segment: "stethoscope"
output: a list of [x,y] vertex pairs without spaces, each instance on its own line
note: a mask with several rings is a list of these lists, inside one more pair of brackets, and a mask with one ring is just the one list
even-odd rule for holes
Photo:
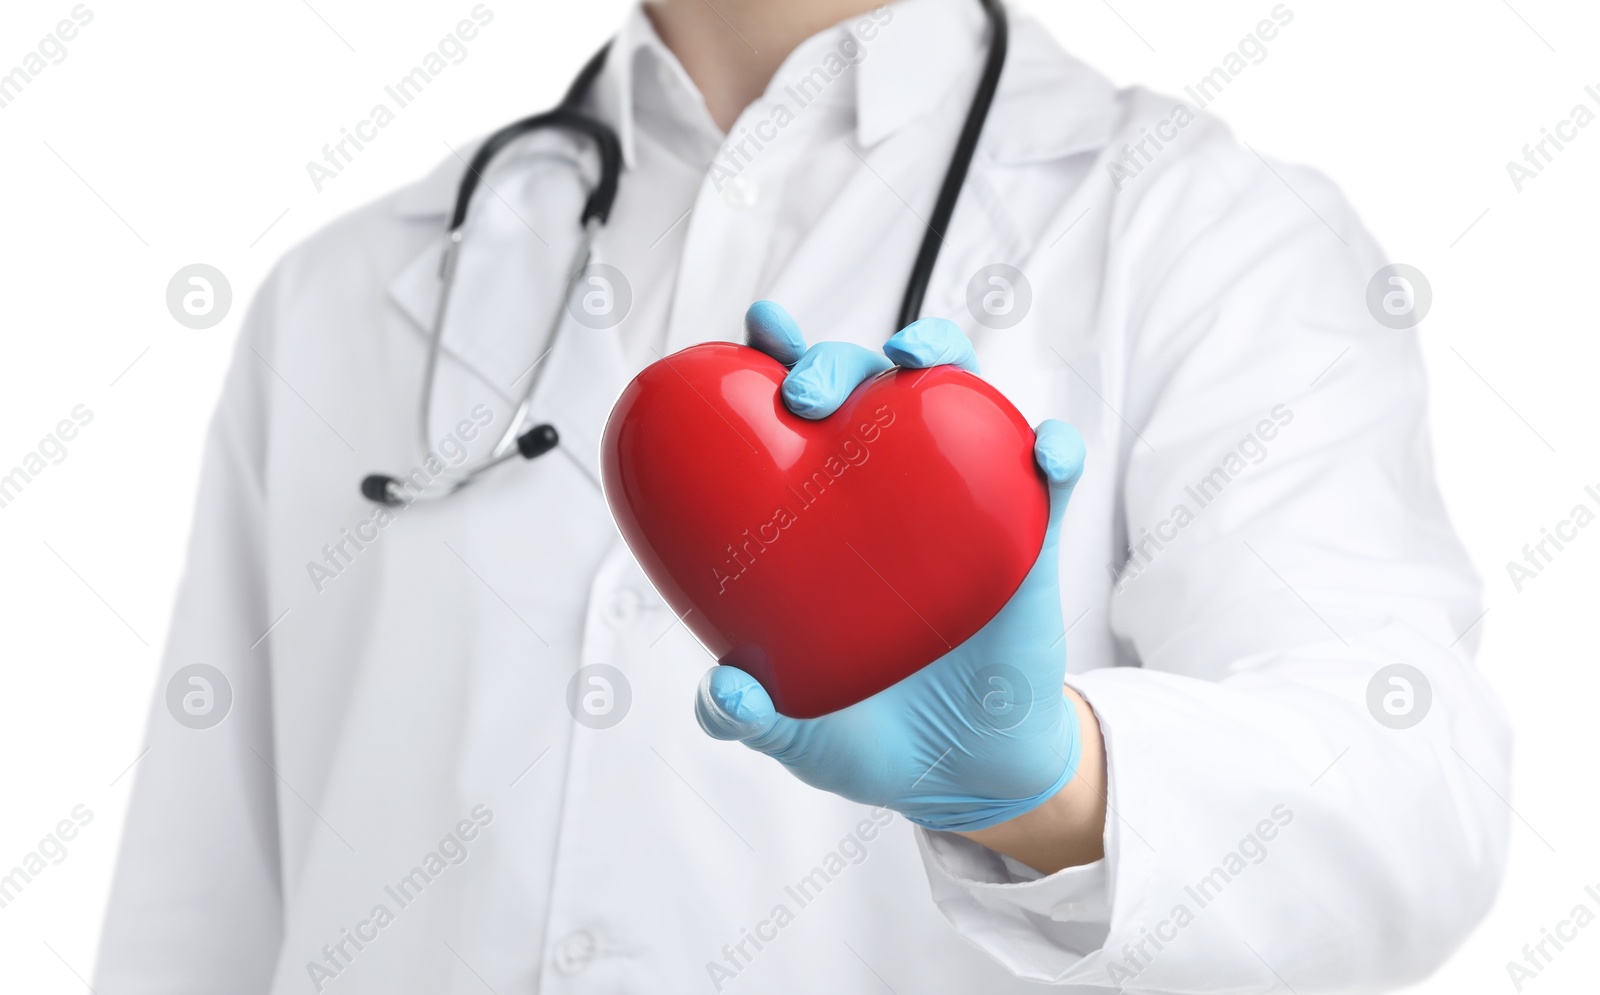
[[[580,217],[581,237],[548,325],[546,341],[553,344],[563,321],[565,306],[592,256],[593,237],[608,219],[616,197],[621,170],[620,141],[612,128],[577,109],[606,63],[609,42],[588,61],[554,109],[515,122],[492,134],[475,153],[458,186],[439,270],[441,286],[429,332],[429,348],[424,371],[418,426],[422,453],[430,453],[429,419],[445,315],[453,288],[464,229],[474,193],[496,156],[515,141],[540,130],[562,129],[588,137],[599,154],[600,178],[587,197]],[[979,0],[991,29],[985,64],[909,277],[894,330],[899,330],[919,317],[928,284],[997,89],[1007,52],[1007,21],[999,0]],[[518,456],[531,461],[557,447],[560,435],[552,424],[538,424],[522,432],[540,376],[537,371],[531,376],[509,425],[488,456],[464,470],[443,487],[419,486],[411,479],[372,473],[361,481],[361,493],[370,500],[394,507],[455,493],[492,468]]]

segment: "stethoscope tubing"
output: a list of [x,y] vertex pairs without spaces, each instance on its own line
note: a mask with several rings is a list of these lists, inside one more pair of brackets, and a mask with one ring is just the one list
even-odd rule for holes
[[[440,289],[431,322],[418,415],[418,437],[423,453],[430,452],[429,421],[444,327],[473,196],[487,171],[505,147],[536,131],[556,129],[580,133],[592,141],[600,159],[599,181],[589,190],[580,219],[582,236],[548,324],[545,340],[553,348],[575,285],[591,258],[595,234],[607,222],[617,194],[622,168],[620,141],[612,128],[578,110],[605,64],[610,46],[609,41],[588,60],[555,108],[520,120],[497,130],[478,148],[461,179],[452,208],[439,268]],[[919,318],[928,286],[1003,73],[1008,47],[1008,23],[1000,0],[979,0],[989,23],[990,36],[985,63],[912,268],[893,332]],[[392,506],[445,497],[459,491],[487,471],[518,455],[529,460],[552,450],[560,441],[554,425],[540,424],[520,433],[543,371],[535,369],[509,425],[486,459],[438,487],[423,487],[408,495],[404,484],[394,477],[375,473],[363,479],[360,491],[370,500]]]

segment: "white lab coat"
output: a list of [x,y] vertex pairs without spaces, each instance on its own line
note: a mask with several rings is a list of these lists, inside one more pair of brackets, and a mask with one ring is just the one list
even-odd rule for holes
[[[1083,431],[1090,460],[1067,517],[1062,568],[1070,679],[1098,711],[1111,784],[1105,861],[1043,878],[957,837],[934,835],[803,786],[764,756],[704,737],[692,719],[692,689],[710,660],[656,597],[616,533],[598,487],[597,442],[611,402],[636,367],[611,331],[568,322],[553,344],[541,332],[576,232],[578,145],[558,137],[535,138],[496,168],[464,254],[427,438],[466,437],[478,453],[510,418],[514,376],[542,357],[533,414],[561,431],[557,452],[501,468],[456,496],[378,516],[356,489],[365,473],[423,467],[414,419],[445,215],[462,165],[454,156],[420,183],[341,220],[288,255],[256,297],[210,434],[191,550],[135,791],[98,969],[99,995],[545,992],[1023,992],[1036,980],[1100,990],[1191,992],[1371,988],[1421,976],[1457,945],[1493,899],[1506,849],[1509,733],[1473,664],[1479,590],[1433,485],[1416,334],[1384,327],[1365,310],[1367,280],[1386,260],[1330,183],[1308,170],[1266,164],[1203,113],[1131,178],[1107,168],[1177,103],[1139,90],[1117,91],[1019,18],[1006,73],[923,312],[954,318],[973,338],[985,375],[1032,419],[1063,418]],[[854,130],[816,162],[758,158],[740,182],[761,185],[765,215],[701,182],[655,312],[665,349],[739,335],[738,311],[758,296],[782,301],[812,337],[882,342],[977,71],[983,32],[973,4],[912,0],[858,70]],[[232,686],[231,712],[214,728],[191,729],[169,715],[166,676],[193,662],[217,666]],[[1014,328],[984,327],[967,304],[971,275],[997,261],[1026,272],[1033,303]],[[1413,728],[1389,729],[1368,710],[1368,682],[1392,662],[1421,669],[1432,707]],[[611,729],[575,723],[566,698],[574,673],[600,663],[624,673],[632,705]],[[682,208],[625,179],[615,226],[654,208],[669,222]],[[608,67],[595,112],[615,118],[615,81]],[[601,236],[600,261],[640,252]]]

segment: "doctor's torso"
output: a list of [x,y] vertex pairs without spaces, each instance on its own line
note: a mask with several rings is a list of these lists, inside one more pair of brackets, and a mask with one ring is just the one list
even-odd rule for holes
[[[762,756],[707,739],[692,720],[693,690],[711,660],[653,591],[616,533],[599,486],[598,441],[613,398],[644,364],[698,341],[739,338],[743,309],[761,297],[782,302],[811,337],[879,345],[887,336],[983,57],[982,13],[965,0],[916,0],[839,27],[803,44],[725,138],[715,130],[689,81],[636,10],[615,43],[588,107],[620,132],[626,163],[616,207],[571,301],[558,301],[593,163],[582,145],[561,136],[535,136],[500,157],[475,199],[445,328],[423,451],[415,423],[444,223],[462,166],[454,155],[427,179],[334,224],[284,260],[256,302],[219,420],[257,486],[223,524],[257,533],[261,639],[227,663],[241,699],[266,695],[277,809],[257,843],[278,852],[282,939],[273,992],[538,992],[869,991],[883,978],[901,993],[1032,990],[955,933],[935,906],[909,824],[801,785]],[[1026,20],[1016,19],[1005,77],[931,282],[923,313],[954,318],[973,340],[983,373],[1033,421],[1062,417],[1083,432],[1091,456],[1064,533],[1063,601],[1071,672],[1134,662],[1112,634],[1111,594],[1129,542],[1117,505],[1130,438],[1130,367],[1143,361],[1125,331],[1143,322],[1133,273],[1155,285],[1163,266],[1137,186],[1155,175],[1118,182],[1103,160],[1133,118],[1172,103],[1115,91]],[[558,427],[560,448],[532,462],[513,460],[447,500],[380,509],[357,492],[366,473],[441,479],[500,438],[530,377],[533,419]],[[201,591],[178,611],[226,617],[238,605],[208,605]],[[1194,482],[1228,453],[1196,454]],[[566,309],[553,341],[543,331],[555,308]]]
[[[698,340],[739,337],[743,308],[758,297],[783,301],[813,337],[882,344],[897,306],[931,203],[981,60],[983,33],[977,4],[944,3],[880,10],[854,62],[841,56],[842,28],[805,43],[723,141],[684,74],[636,12],[616,44],[590,108],[621,131],[627,163],[616,207],[553,343],[542,332],[577,237],[577,207],[593,167],[575,141],[538,137],[502,157],[474,204],[445,331],[425,455],[411,426],[435,294],[439,231],[460,163],[344,222],[289,259],[275,284],[273,366],[317,412],[273,392],[268,452],[271,603],[290,612],[270,634],[280,771],[320,812],[289,804],[282,810],[286,921],[278,990],[302,991],[313,976],[342,991],[473,990],[472,970],[521,990],[558,991],[811,991],[870,986],[876,970],[905,991],[1001,991],[1026,987],[956,936],[932,904],[909,824],[794,783],[762,757],[708,740],[692,721],[692,693],[710,659],[654,592],[617,536],[598,486],[597,443],[612,398],[643,364]],[[973,336],[985,374],[1033,419],[1067,416],[1089,436],[1105,412],[1074,380],[1097,375],[1086,298],[1095,276],[1093,238],[1061,238],[1090,148],[1110,125],[1110,89],[1022,24],[1010,71],[1054,81],[1052,98],[1002,97],[937,267],[924,313],[952,316]],[[364,473],[448,475],[459,452],[478,454],[504,430],[532,366],[533,416],[561,432],[560,450],[531,463],[511,462],[448,500],[379,511],[356,492]],[[1068,589],[1073,615],[1104,601],[1112,553],[1103,527],[1111,481],[1085,482],[1074,510],[1101,518]],[[1073,630],[1069,653],[1075,669],[1111,663],[1104,617]],[[439,858],[424,892],[410,875],[474,809],[493,820]],[[1075,128],[1057,124],[1061,98],[1084,102]],[[322,948],[350,933],[373,938],[334,951],[335,978]]]

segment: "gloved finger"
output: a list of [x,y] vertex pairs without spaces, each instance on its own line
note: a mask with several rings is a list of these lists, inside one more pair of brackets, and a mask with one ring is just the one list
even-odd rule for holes
[[783,366],[792,367],[806,353],[806,345],[796,322],[781,306],[772,301],[762,300],[754,303],[747,310],[744,320],[747,344],[779,361]]
[[713,738],[721,740],[749,740],[763,735],[771,730],[780,718],[766,690],[749,673],[731,666],[719,665],[711,668],[703,677],[699,685],[696,702],[696,717],[702,729]]
[[971,342],[954,322],[943,318],[923,318],[913,322],[891,336],[883,348],[884,354],[897,365],[906,368],[924,368],[940,365],[954,365],[975,375],[978,371],[978,364]]
[[1062,421],[1051,419],[1040,423],[1036,430],[1034,453],[1036,463],[1044,474],[1050,491],[1050,524],[1052,528],[1061,520],[1076,484],[1081,477],[1087,455],[1084,441],[1077,429]]
[[737,740],[754,750],[772,756],[778,756],[788,750],[798,734],[800,721],[777,713],[769,694],[750,674],[731,665],[713,666],[703,677],[697,691],[696,714],[698,723],[707,734],[719,740]]
[[889,360],[860,346],[841,342],[822,342],[808,350],[793,367],[783,383],[782,394],[787,407],[796,415],[813,420],[825,418],[834,413],[856,387],[866,380],[893,367]]

